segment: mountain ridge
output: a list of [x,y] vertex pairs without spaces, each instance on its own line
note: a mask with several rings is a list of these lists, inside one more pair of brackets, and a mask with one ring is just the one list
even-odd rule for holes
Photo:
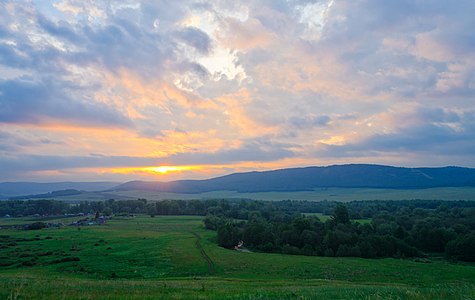
[[410,168],[368,164],[345,164],[347,165],[315,166],[282,169],[267,171],[256,171],[230,174],[213,178],[201,180],[179,180],[167,182],[153,181],[130,181],[112,188],[112,191],[143,190],[178,193],[199,193],[220,190],[227,190],[241,192],[294,191],[311,190],[315,188],[328,187],[357,188],[417,188],[450,187],[475,186],[475,169],[455,166]]
[[42,197],[53,196],[66,190],[91,191],[103,192],[140,190],[161,192],[195,194],[216,191],[234,191],[239,193],[254,192],[287,192],[308,191],[318,188],[375,188],[412,189],[443,187],[475,187],[475,168],[453,166],[439,167],[421,167],[413,168],[371,164],[342,164],[344,165],[312,166],[264,171],[255,171],[234,173],[208,179],[194,180],[179,180],[166,182],[160,181],[144,181],[136,180],[123,183],[113,182],[59,182],[47,183],[25,182],[6,182],[0,183],[0,199],[6,199],[25,198],[20,196]]
[[96,182],[73,182],[69,181],[55,182],[42,183],[36,182],[23,182],[0,182],[0,198],[6,198],[34,194],[42,194],[49,193],[62,190],[75,189],[73,190],[96,191],[100,191],[109,189],[121,183],[119,182],[104,181]]

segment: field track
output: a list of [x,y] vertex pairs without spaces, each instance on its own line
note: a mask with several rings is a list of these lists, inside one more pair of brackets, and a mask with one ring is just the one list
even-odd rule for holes
[[202,257],[207,263],[208,267],[208,271],[210,275],[215,274],[214,263],[212,260],[207,254],[201,244],[201,236],[196,233],[197,232],[192,232],[192,233],[197,239],[195,243],[196,248],[200,251],[200,254]]

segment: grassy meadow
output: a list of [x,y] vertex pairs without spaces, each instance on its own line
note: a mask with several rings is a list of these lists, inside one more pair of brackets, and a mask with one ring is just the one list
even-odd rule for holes
[[203,199],[218,199],[222,198],[227,199],[247,199],[273,201],[293,199],[294,200],[323,201],[323,200],[347,202],[350,201],[373,200],[410,200],[414,199],[427,200],[475,200],[475,187],[446,187],[444,188],[410,189],[381,189],[359,188],[320,188],[309,191],[285,192],[270,192],[240,193],[233,191],[217,191],[193,194],[173,193],[140,190],[109,192],[85,192],[78,195],[55,197],[55,199],[68,202],[93,201],[101,201],[113,198],[117,200],[131,200],[139,198],[145,198],[149,200],[158,200],[173,199],[180,200]]
[[[323,200],[344,202],[372,200],[440,200],[445,201],[462,200],[475,201],[475,187],[447,187],[443,188],[411,189],[382,189],[360,188],[318,188],[311,191],[279,192],[269,192],[241,193],[234,191],[216,191],[192,194],[162,192],[141,190],[121,191],[93,192],[83,192],[76,195],[47,197],[52,199],[69,203],[79,203],[83,201],[95,202],[96,201],[104,201],[109,199],[122,200],[135,200],[139,198],[143,198],[149,201],[172,200],[190,200],[199,199],[203,200],[212,199],[246,199],[270,201],[293,200],[316,201],[323,201]],[[31,198],[35,201],[39,198]],[[361,219],[361,223],[366,222]],[[325,221],[325,215],[322,220]]]
[[419,262],[411,260],[314,257],[241,252],[219,248],[215,242],[215,232],[203,229],[202,217],[188,216],[139,216],[135,217],[117,217],[100,226],[66,227],[27,231],[9,228],[5,229],[6,225],[32,223],[33,219],[0,219],[0,254],[0,299],[276,299],[475,299],[475,266],[467,264],[455,264],[440,260]]

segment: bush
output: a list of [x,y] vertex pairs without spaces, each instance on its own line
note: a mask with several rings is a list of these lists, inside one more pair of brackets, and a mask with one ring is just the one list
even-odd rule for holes
[[61,263],[66,262],[75,262],[80,261],[80,258],[79,257],[75,257],[69,256],[67,257],[66,257],[59,259],[51,261],[50,263],[53,264]]
[[454,240],[453,240],[446,245],[445,252],[447,256],[461,260],[466,261],[475,262],[475,234],[468,234],[470,235],[465,235]]
[[343,244],[339,246],[337,251],[335,255],[337,257],[345,257],[350,256],[350,249],[347,244]]
[[39,230],[47,227],[47,224],[43,222],[36,222],[31,224],[30,224],[26,226],[26,229],[31,230]]
[[32,266],[36,265],[36,261],[34,260],[30,260],[26,261],[23,261],[22,264],[24,266]]
[[273,243],[269,242],[268,243],[261,245],[258,246],[257,249],[264,252],[271,252],[273,251],[275,247],[274,247]]
[[300,255],[301,253],[300,249],[296,247],[292,246],[291,246],[287,244],[282,247],[282,252],[283,254]]
[[227,222],[224,226],[218,228],[217,234],[217,238],[219,246],[226,248],[232,248],[236,246],[240,240],[241,238],[238,229],[231,222]]
[[330,248],[327,248],[326,250],[325,248],[324,255],[325,256],[331,257],[335,256],[335,255],[334,251]]
[[401,257],[418,257],[422,256],[421,252],[416,248],[407,244],[407,243],[401,240],[398,240],[397,243],[398,253],[399,253]]

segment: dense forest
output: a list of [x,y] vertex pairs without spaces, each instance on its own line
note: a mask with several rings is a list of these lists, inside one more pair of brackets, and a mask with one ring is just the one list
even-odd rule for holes
[[[242,241],[245,248],[255,251],[270,252],[302,255],[372,257],[424,257],[428,254],[444,254],[447,258],[475,262],[475,201],[437,201],[421,200],[399,201],[354,201],[343,204],[331,201],[312,202],[308,201],[259,201],[238,199],[234,200],[169,200],[150,202],[145,199],[116,201],[111,199],[103,202],[82,202],[78,204],[70,204],[54,200],[0,201],[0,216],[56,215],[86,213],[117,214],[144,213],[154,216],[159,215],[203,215],[206,229],[217,230],[217,241],[219,245],[228,248],[233,248]],[[315,213],[332,216],[324,221],[320,220]],[[365,219],[366,222],[358,222],[354,219]]]
[[[237,214],[231,205],[216,214],[209,214],[205,219],[205,227],[216,230],[219,245],[230,248],[242,241],[246,247],[256,251],[294,254],[328,256],[348,256],[368,258],[381,257],[424,257],[428,254],[445,254],[448,258],[475,262],[475,202],[401,201],[357,201],[346,204],[330,202],[317,202],[313,208],[312,202],[303,202],[283,201],[260,206],[244,215]],[[328,212],[332,208],[331,218],[323,222],[317,216],[296,214],[296,211]],[[359,223],[350,218],[369,218],[371,222]]]

